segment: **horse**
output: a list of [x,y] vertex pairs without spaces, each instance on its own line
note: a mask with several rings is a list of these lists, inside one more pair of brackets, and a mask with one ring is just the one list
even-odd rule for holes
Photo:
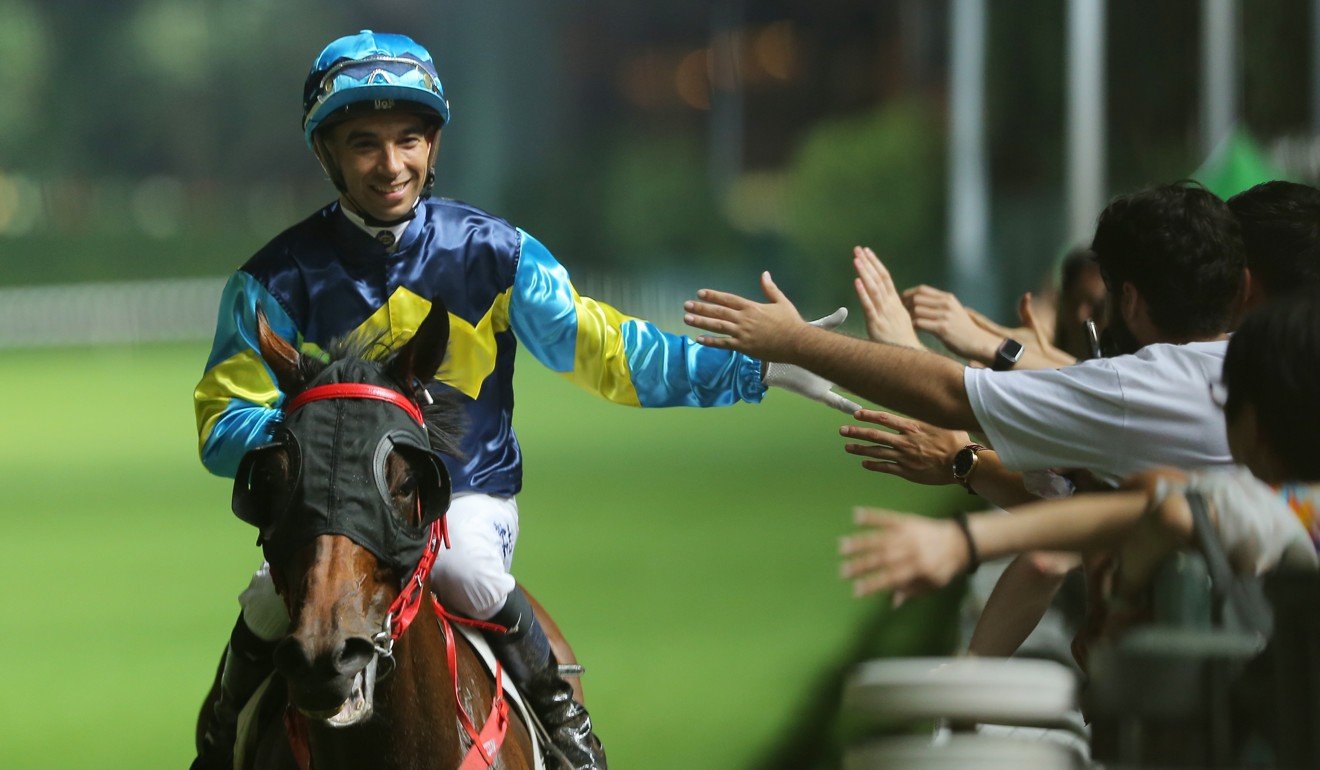
[[[287,692],[287,707],[267,707],[258,719],[250,766],[259,770],[335,770],[345,768],[495,767],[522,770],[535,767],[528,725],[504,707],[497,676],[489,674],[466,639],[451,632],[449,614],[428,593],[431,560],[442,557],[443,513],[449,502],[449,479],[438,453],[456,454],[461,408],[454,399],[432,399],[422,384],[432,381],[443,360],[449,334],[448,311],[437,301],[412,338],[384,361],[371,361],[367,353],[380,343],[347,342],[330,345],[330,362],[303,355],[273,332],[258,313],[258,347],[287,400],[271,443],[247,454],[235,479],[234,513],[260,529],[259,541],[292,621],[291,633],[275,648],[275,668]],[[560,661],[571,665],[577,661],[556,625],[533,603]],[[218,690],[218,677],[198,719],[199,735]],[[493,752],[490,737],[503,732],[503,743]]]

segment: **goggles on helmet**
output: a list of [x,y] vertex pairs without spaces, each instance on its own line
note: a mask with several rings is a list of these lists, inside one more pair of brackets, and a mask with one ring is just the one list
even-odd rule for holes
[[305,85],[303,101],[303,129],[309,147],[313,146],[313,133],[325,122],[348,112],[399,109],[419,109],[438,118],[441,125],[447,124],[450,116],[449,105],[429,52],[404,35],[379,34],[364,30],[356,35],[340,38],[326,47],[312,67]]

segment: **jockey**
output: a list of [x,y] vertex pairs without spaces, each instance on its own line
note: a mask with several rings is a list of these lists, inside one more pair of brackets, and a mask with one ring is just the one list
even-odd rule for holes
[[[450,120],[449,105],[429,52],[406,36],[365,31],[333,41],[314,62],[303,91],[304,138],[338,192],[338,199],[274,238],[231,277],[222,295],[213,349],[194,395],[201,459],[210,472],[231,478],[245,452],[267,442],[284,398],[257,349],[256,316],[261,309],[275,332],[307,354],[348,334],[369,335],[396,346],[411,337],[437,297],[450,310],[449,353],[430,390],[457,392],[468,410],[463,459],[449,459],[454,495],[447,517],[453,548],[436,561],[431,587],[451,610],[509,628],[508,634],[490,634],[491,645],[572,768],[605,768],[605,757],[586,710],[575,701],[526,596],[509,573],[519,525],[516,497],[521,487],[521,452],[512,428],[514,351],[519,341],[542,364],[611,401],[632,406],[717,406],[760,401],[769,382],[846,410],[853,405],[827,390],[831,384],[788,366],[764,371],[760,360],[698,345],[577,293],[564,269],[538,239],[498,218],[457,201],[430,197],[441,132]],[[239,599],[242,609],[227,649],[219,699],[192,767],[231,767],[236,712],[270,671],[272,645],[288,633],[290,620],[263,564]]]

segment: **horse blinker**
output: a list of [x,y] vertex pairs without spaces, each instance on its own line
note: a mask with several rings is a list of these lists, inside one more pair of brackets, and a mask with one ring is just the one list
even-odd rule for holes
[[[323,534],[341,534],[374,554],[380,565],[405,576],[415,567],[425,549],[429,527],[447,511],[451,489],[449,476],[440,457],[431,449],[425,427],[416,421],[416,407],[399,393],[376,385],[346,389],[330,385],[309,390],[293,402],[274,443],[250,451],[240,464],[233,495],[234,513],[242,520],[257,527],[268,563],[281,565],[300,547]],[[390,457],[401,458],[413,481],[404,485],[412,502],[404,506],[399,496],[399,465],[395,465],[395,490],[391,490]],[[289,465],[286,477],[279,479],[277,462],[286,457]]]

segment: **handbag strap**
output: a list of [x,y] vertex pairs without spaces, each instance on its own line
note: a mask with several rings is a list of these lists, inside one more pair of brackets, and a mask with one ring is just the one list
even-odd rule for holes
[[1252,579],[1240,579],[1234,573],[1217,532],[1210,522],[1207,503],[1201,492],[1189,491],[1185,494],[1193,519],[1193,539],[1206,562],[1210,577],[1214,608],[1214,623],[1222,627],[1229,612],[1243,629],[1268,637],[1272,628],[1272,615],[1260,581]]

